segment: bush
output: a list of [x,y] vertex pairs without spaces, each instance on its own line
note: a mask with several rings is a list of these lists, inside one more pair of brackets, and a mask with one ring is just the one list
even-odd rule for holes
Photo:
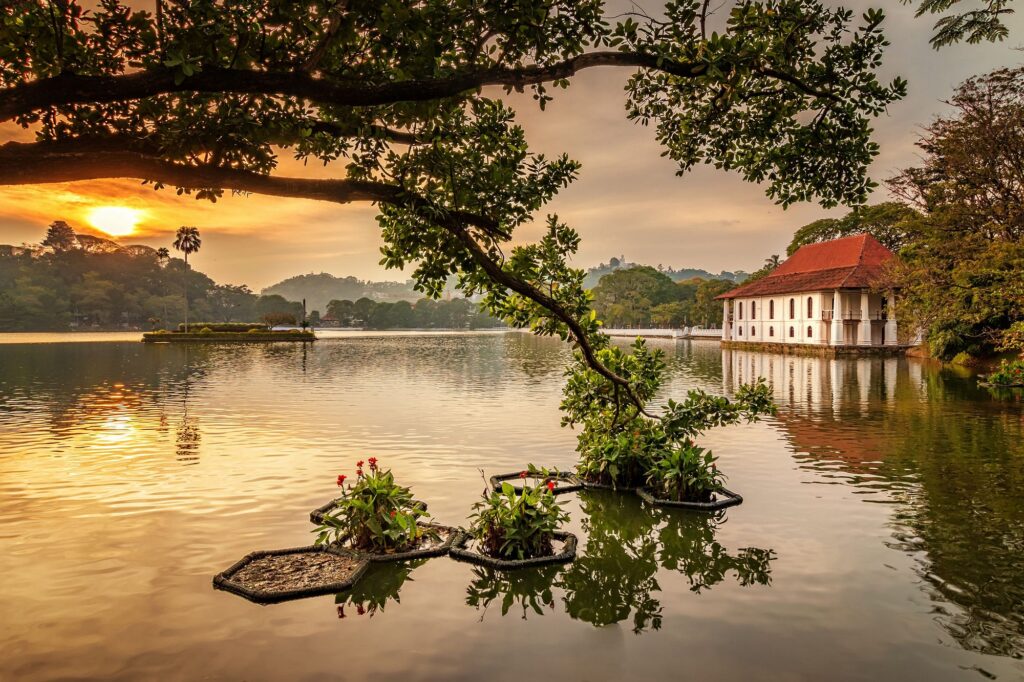
[[[668,401],[666,408],[658,418],[646,414],[631,402],[622,400],[622,392],[577,358],[575,367],[570,369],[562,406],[566,414],[562,425],[582,425],[578,438],[579,463],[576,471],[585,481],[630,489],[643,485],[652,471],[666,459],[680,465],[677,459],[686,448],[693,447],[693,440],[710,428],[746,421],[756,421],[760,416],[774,412],[770,389],[763,380],[740,386],[733,401],[697,390],[690,391],[683,402]],[[611,371],[628,380],[639,400],[645,403],[651,400],[660,387],[665,365],[660,351],[649,351],[642,339],[637,339],[630,354],[617,347],[606,347],[598,351],[598,357]],[[701,472],[702,480],[708,472]]]
[[[267,325],[262,323],[225,323],[203,322],[189,323],[190,330],[208,328],[212,331],[217,332],[236,332],[263,331],[269,328]],[[179,332],[185,332],[185,324],[179,324],[177,328]]]
[[967,352],[961,351],[954,356],[950,361],[951,364],[964,367],[972,367],[977,365],[977,359]]
[[662,453],[654,461],[647,473],[647,483],[659,499],[667,499],[677,501],[709,502],[713,493],[722,488],[725,477],[717,468],[716,459],[709,450],[699,447],[685,439],[681,444]]
[[198,333],[201,335],[205,336],[209,336],[213,334],[213,330],[212,330],[208,327],[203,327]]
[[1003,386],[1024,385],[1024,360],[1015,360],[1011,361],[1003,360],[994,372],[987,377],[989,383]]
[[475,504],[470,533],[480,544],[483,553],[495,558],[519,560],[550,555],[553,551],[552,543],[553,535],[568,518],[555,500],[553,480],[537,486],[526,486],[527,471],[522,471],[521,476],[524,483],[522,492],[517,494],[510,483],[504,482],[499,491],[485,492],[483,499]]
[[404,551],[414,548],[424,536],[436,536],[436,531],[422,528],[418,523],[419,519],[428,516],[423,503],[414,499],[409,488],[397,485],[391,470],[380,470],[376,458],[370,457],[369,461],[369,473],[364,475],[363,460],[357,462],[357,481],[346,488],[346,475],[338,475],[337,484],[342,490],[342,497],[337,501],[335,511],[324,514],[323,523],[315,529],[317,545],[348,542],[355,549],[378,553]]

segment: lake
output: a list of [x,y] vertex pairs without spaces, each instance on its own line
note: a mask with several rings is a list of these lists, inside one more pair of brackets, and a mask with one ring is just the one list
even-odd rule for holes
[[1024,403],[1020,392],[995,393],[976,387],[972,376],[911,359],[822,359],[722,350],[716,342],[650,342],[667,353],[671,375],[662,400],[698,388],[724,394],[759,374],[771,380],[780,412],[767,421],[715,430],[703,437],[745,503],[717,516],[646,508],[633,496],[593,491],[563,497],[582,545],[576,561],[565,566],[502,574],[439,557],[416,565],[374,567],[353,592],[262,607],[211,587],[211,577],[250,551],[310,544],[309,511],[335,496],[337,474],[354,472],[354,461],[375,455],[423,500],[440,523],[463,525],[489,474],[520,470],[529,463],[567,468],[575,464],[573,432],[559,426],[558,405],[568,351],[560,342],[517,333],[446,334],[338,333],[311,345],[142,345],[136,335],[0,336],[0,680],[272,680],[685,679],[976,680],[1024,678]]

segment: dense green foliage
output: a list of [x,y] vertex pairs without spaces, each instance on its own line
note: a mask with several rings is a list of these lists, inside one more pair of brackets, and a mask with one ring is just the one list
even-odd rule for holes
[[182,259],[160,257],[159,251],[145,246],[121,246],[109,240],[64,231],[65,223],[57,222],[49,229],[46,247],[0,247],[0,331],[62,331],[70,329],[173,328],[184,319],[184,287],[187,277],[190,306],[195,316],[213,322],[250,322],[274,311],[296,313],[296,305],[279,297],[259,297],[245,286],[219,285],[202,273],[190,268],[187,273]]
[[987,376],[987,382],[997,386],[1024,386],[1024,360],[1017,360],[1011,361],[1003,360],[997,368]]
[[602,278],[593,290],[593,306],[599,317],[610,327],[676,327],[698,325],[707,327],[721,325],[723,308],[713,297],[736,286],[734,282],[727,280],[689,280],[675,281],[666,273],[649,266],[634,266],[615,270]]
[[413,289],[414,281],[398,282],[361,280],[353,276],[340,277],[325,273],[314,274],[310,273],[287,278],[262,290],[263,295],[279,295],[290,301],[299,301],[306,300],[308,310],[326,311],[330,302],[344,300],[355,301],[362,298],[385,302],[395,302],[403,300],[413,303],[423,296]]
[[903,266],[895,275],[903,290],[901,316],[926,331],[931,353],[945,359],[962,352],[977,356],[1003,349],[1024,350],[1024,338],[1014,331],[1024,324],[1024,109],[1024,68],[998,70],[963,82],[950,101],[954,112],[928,125],[920,142],[922,166],[906,169],[890,181],[890,188],[923,214],[909,223],[910,236],[901,252]]
[[516,492],[513,486],[505,481],[500,490],[485,492],[482,500],[474,504],[474,512],[471,518],[470,534],[479,542],[484,553],[492,557],[517,560],[550,555],[553,550],[554,533],[570,518],[558,504],[553,493],[554,481],[549,481],[534,485],[527,484],[528,471],[521,474],[523,484],[521,492]]
[[425,505],[414,498],[409,488],[397,484],[391,471],[380,469],[376,457],[368,460],[369,471],[365,473],[362,459],[356,465],[356,483],[345,485],[346,475],[339,475],[337,481],[343,496],[337,500],[333,511],[325,514],[321,525],[314,529],[317,545],[335,543],[346,544],[356,549],[377,552],[399,552],[414,548],[423,538],[437,536],[436,530],[420,525],[420,520],[428,516]]
[[422,298],[413,304],[406,301],[399,301],[394,303],[374,301],[368,298],[362,298],[356,301],[332,300],[327,307],[327,315],[334,318],[340,327],[361,327],[371,329],[473,329],[503,326],[502,322],[488,314],[468,299],[435,300],[428,298]]
[[[632,489],[646,482],[653,471],[666,471],[682,463],[678,460],[684,451],[692,451],[694,439],[709,428],[753,420],[774,411],[769,388],[763,381],[740,387],[733,401],[723,397],[714,397],[702,391],[691,391],[681,404],[670,399],[660,419],[649,418],[641,406],[655,396],[661,386],[664,369],[662,352],[649,350],[642,339],[636,339],[629,353],[616,346],[608,346],[598,351],[602,363],[627,381],[638,402],[622,404],[618,386],[610,386],[593,370],[579,362],[567,372],[569,377],[562,404],[564,425],[582,425],[578,436],[579,474],[588,481]],[[680,492],[690,499],[699,500],[714,491],[721,480],[712,458],[689,458],[686,463],[687,486]],[[663,482],[670,488],[676,485],[666,472]]]
[[663,456],[654,460],[646,476],[646,483],[656,494],[658,498],[679,501],[687,500],[705,502],[710,501],[713,492],[722,488],[725,477],[717,468],[716,459],[710,451],[685,440],[675,446],[666,450]]
[[804,245],[865,233],[872,235],[892,252],[899,252],[912,239],[913,223],[919,215],[916,210],[898,202],[884,202],[879,204],[860,207],[841,218],[826,218],[815,221],[798,229],[787,249],[787,254],[791,255]]

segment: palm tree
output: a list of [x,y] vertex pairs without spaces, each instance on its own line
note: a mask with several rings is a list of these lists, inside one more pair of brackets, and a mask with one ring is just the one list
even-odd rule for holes
[[169,250],[165,247],[161,247],[156,250],[156,254],[158,262],[162,265],[166,264],[170,257]]
[[765,260],[765,265],[769,270],[773,270],[778,267],[782,263],[778,254],[773,255]]
[[201,246],[201,241],[198,229],[194,227],[189,227],[183,226],[178,228],[173,246],[177,250],[183,252],[185,265],[185,332],[189,332],[188,313],[188,293],[187,289],[188,275],[188,254],[197,252]]

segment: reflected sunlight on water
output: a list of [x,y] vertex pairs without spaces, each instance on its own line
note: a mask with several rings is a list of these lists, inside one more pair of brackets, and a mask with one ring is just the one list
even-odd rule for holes
[[487,474],[516,470],[529,463],[567,468],[574,464],[574,434],[559,426],[558,404],[567,349],[555,341],[514,334],[329,334],[316,344],[148,346],[136,342],[74,343],[1,334],[0,345],[0,572],[7,580],[0,598],[0,679],[100,678],[115,679],[302,679],[341,675],[410,680],[520,676],[519,668],[495,669],[492,659],[529,648],[529,666],[572,679],[615,679],[632,675],[675,676],[683,659],[687,673],[705,678],[977,679],[980,671],[1009,679],[1024,675],[1024,410],[1019,394],[993,395],[962,376],[906,359],[831,360],[721,350],[716,342],[651,341],[666,351],[672,376],[661,398],[682,397],[692,387],[724,393],[759,375],[770,379],[781,410],[773,420],[716,431],[705,437],[746,502],[720,518],[650,511],[628,496],[570,494],[567,507],[584,546],[576,562],[564,568],[498,576],[444,559],[374,571],[353,593],[261,608],[210,588],[211,577],[248,551],[310,543],[308,512],[334,494],[334,477],[375,454],[421,497],[441,523],[463,524]]

